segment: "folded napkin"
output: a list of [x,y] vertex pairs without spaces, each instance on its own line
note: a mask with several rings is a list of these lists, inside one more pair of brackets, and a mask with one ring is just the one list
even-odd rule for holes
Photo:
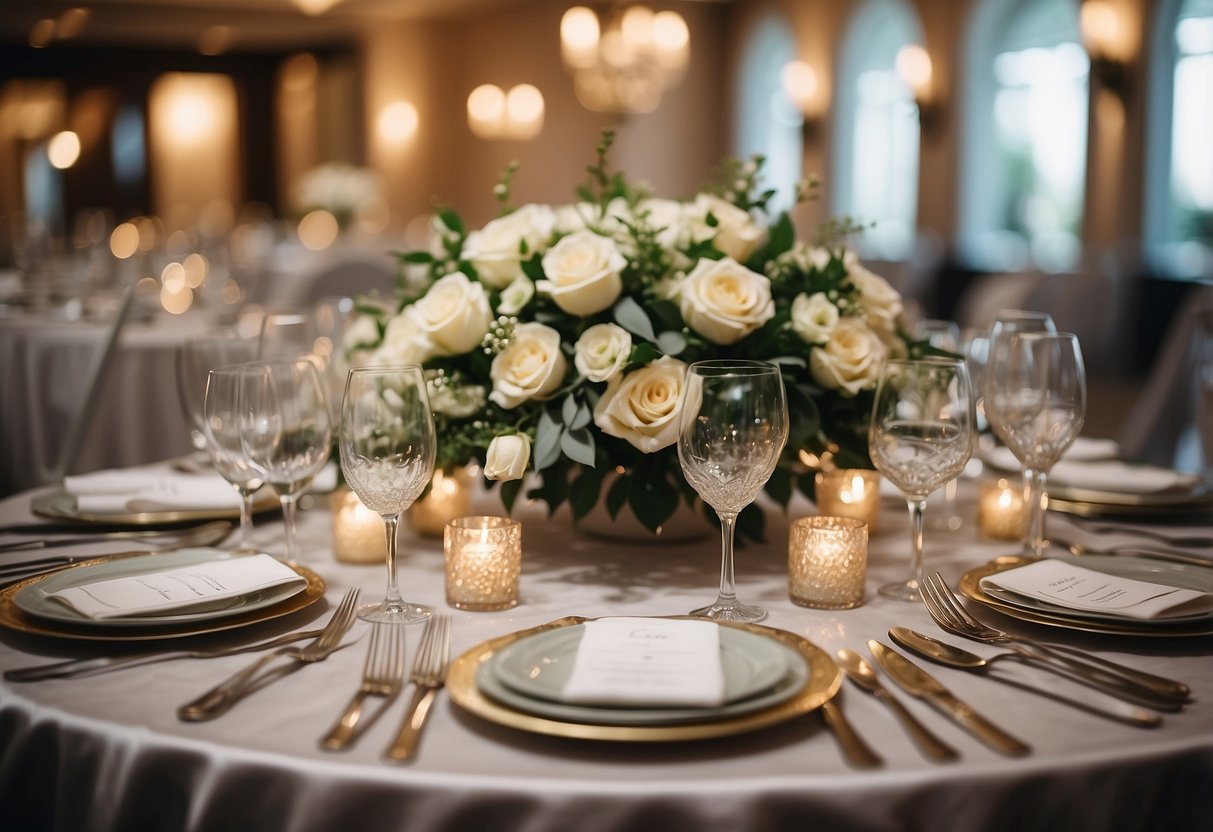
[[[1078,437],[1063,454],[1062,461],[1087,462],[1114,460],[1119,459],[1120,447],[1115,440],[1102,438]],[[1002,470],[1013,471],[1018,470],[1022,465],[1007,447],[999,445],[982,452],[982,458],[991,466]]]
[[979,584],[985,588],[992,587],[1067,609],[1141,620],[1162,620],[1213,611],[1213,594],[1106,574],[1057,559],[1045,559],[982,578]]
[[562,693],[562,700],[572,703],[606,706],[644,707],[720,707],[724,701],[724,680],[720,654],[719,629],[715,622],[636,618],[609,618],[586,623],[570,677]]
[[153,616],[169,612],[176,614],[198,613],[229,606],[233,600],[272,588],[294,584],[302,591],[307,581],[294,570],[267,554],[256,554],[206,562],[164,570],[101,580],[62,589],[47,596],[92,619],[104,619],[118,617]]
[[75,497],[78,511],[88,513],[123,513],[133,511],[181,510],[239,510],[240,495],[217,473],[197,474],[180,472],[157,467],[108,470],[64,478],[64,489]]
[[1055,465],[1048,475],[1048,479],[1051,483],[1070,487],[1135,494],[1145,494],[1162,491],[1179,486],[1190,486],[1197,480],[1193,475],[1180,473],[1171,469],[1147,465],[1126,463],[1118,461],[1084,462],[1063,460]]

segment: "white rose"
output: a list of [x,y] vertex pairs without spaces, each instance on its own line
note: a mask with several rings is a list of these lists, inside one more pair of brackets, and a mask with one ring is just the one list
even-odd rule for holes
[[383,340],[372,356],[372,363],[388,365],[395,364],[421,364],[435,354],[433,344],[422,331],[413,306],[408,306],[389,321],[386,327]]
[[861,264],[855,252],[849,251],[844,255],[843,262],[847,269],[848,277],[858,290],[860,301],[864,311],[864,318],[871,327],[886,333],[895,332],[903,310],[902,296],[886,280],[870,271]]
[[561,234],[568,234],[587,229],[588,221],[595,216],[596,207],[589,203],[576,203],[558,206],[554,210],[554,232]]
[[687,368],[687,364],[666,355],[625,376],[615,376],[593,410],[595,424],[606,434],[625,440],[644,453],[652,453],[674,444],[678,438],[679,405]]
[[730,257],[717,261],[701,259],[679,288],[680,307],[683,318],[692,329],[711,342],[722,345],[735,343],[763,325],[775,315],[775,306],[771,296],[769,279],[744,267]]
[[502,289],[523,273],[521,263],[524,258],[521,249],[525,242],[527,259],[545,248],[553,232],[555,217],[549,206],[528,204],[507,215],[491,221],[483,229],[470,233],[464,242],[462,257],[472,263],[481,281],[493,288]]
[[516,315],[529,303],[535,292],[535,285],[529,278],[524,275],[517,278],[502,291],[498,307],[499,314],[508,315]]
[[371,315],[361,314],[356,317],[346,326],[342,338],[343,349],[347,354],[353,351],[375,345],[379,342],[380,336],[379,328],[377,319]]
[[616,324],[604,323],[590,327],[582,334],[575,345],[574,365],[581,376],[592,382],[610,381],[619,373],[630,355],[632,348],[632,339],[630,334]]
[[490,480],[516,480],[522,477],[530,460],[531,444],[530,437],[522,433],[493,437],[487,450],[484,476]]
[[536,282],[536,289],[549,295],[562,310],[570,315],[585,316],[594,314],[610,307],[622,292],[621,273],[628,263],[612,240],[589,231],[579,231],[563,238],[543,256],[542,263],[547,279]]
[[645,224],[656,231],[656,240],[661,247],[668,250],[684,246],[688,243],[689,232],[685,205],[681,202],[665,199],[651,198],[642,201],[637,205],[636,214],[645,214]]
[[[714,195],[700,193],[693,204],[701,216],[696,222],[695,238],[700,240],[712,238],[715,247],[728,256],[740,262],[745,260],[766,240],[766,231],[749,213]],[[705,220],[709,212],[716,222],[716,226],[709,226]]]
[[536,323],[526,323],[517,325],[512,342],[494,358],[490,371],[493,388],[489,398],[502,408],[511,409],[531,399],[542,399],[555,391],[562,382],[568,364],[562,353],[559,332],[545,325]]
[[441,278],[432,285],[425,295],[413,304],[413,316],[422,332],[432,342],[436,355],[460,355],[470,351],[479,345],[492,320],[492,314],[484,286],[471,280],[461,272],[454,272]]
[[427,375],[427,392],[432,412],[455,418],[467,418],[478,412],[483,406],[487,397],[485,387],[478,385],[467,385],[447,383],[436,383],[436,379]]
[[839,389],[852,396],[862,390],[874,388],[882,365],[887,355],[887,348],[875,332],[860,318],[843,318],[836,326],[829,341],[823,346],[812,348],[810,355],[810,369],[815,380],[827,389]]
[[812,344],[822,344],[828,341],[840,317],[838,309],[821,291],[810,296],[804,293],[797,295],[791,307],[791,328],[805,341]]

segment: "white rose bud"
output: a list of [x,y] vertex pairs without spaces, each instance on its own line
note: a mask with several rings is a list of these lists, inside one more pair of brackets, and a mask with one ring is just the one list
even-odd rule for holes
[[804,293],[799,294],[794,300],[791,309],[791,327],[805,342],[812,344],[822,344],[828,341],[840,317],[838,309],[823,293],[818,292],[810,296]]
[[769,278],[746,268],[730,258],[717,261],[701,259],[679,288],[681,316],[693,330],[711,342],[722,345],[733,344],[759,328],[775,315],[775,306],[771,296]]
[[502,291],[498,307],[498,313],[502,315],[516,315],[529,303],[535,292],[534,283],[525,275],[517,278]]
[[620,372],[632,351],[632,339],[630,334],[616,324],[602,323],[591,327],[582,334],[575,345],[574,365],[581,376],[592,382],[610,381]]
[[526,323],[516,326],[511,344],[495,356],[490,369],[493,390],[488,397],[502,408],[512,409],[531,399],[541,400],[555,392],[562,382],[567,368],[567,362],[562,352],[559,332],[545,325],[536,323]]
[[[750,214],[716,195],[702,193],[696,196],[695,206],[704,218],[695,236],[698,240],[712,238],[715,246],[727,256],[740,262],[746,260],[766,239],[766,231]],[[716,221],[716,226],[707,226],[705,217],[710,213]]]
[[858,290],[865,321],[874,329],[887,333],[894,333],[903,311],[903,303],[900,294],[883,278],[870,271],[862,265],[853,251],[847,251],[843,259],[850,280]]
[[492,288],[501,289],[523,274],[521,264],[524,258],[521,252],[522,244],[526,244],[526,260],[545,248],[553,232],[555,218],[550,206],[528,204],[507,215],[489,222],[483,229],[470,233],[463,243],[462,258],[472,263],[480,280]]
[[490,480],[517,480],[523,476],[529,462],[531,450],[531,439],[523,433],[493,437],[487,450],[484,476]]
[[470,351],[479,345],[492,320],[492,316],[484,286],[471,280],[460,272],[453,272],[436,281],[422,298],[413,304],[414,316],[420,329],[434,346],[437,355],[460,355]]
[[594,408],[594,422],[604,433],[625,440],[644,453],[653,453],[674,444],[678,439],[680,397],[685,380],[687,364],[666,355],[625,376],[615,376]]
[[579,231],[564,237],[543,256],[542,263],[547,279],[536,282],[536,290],[548,294],[563,311],[571,315],[588,316],[609,308],[619,296],[622,290],[621,273],[628,263],[612,239],[587,231]]
[[812,348],[810,355],[810,368],[814,379],[826,389],[840,389],[844,394],[855,395],[862,390],[875,388],[882,364],[887,356],[887,349],[877,334],[860,318],[843,318],[835,328],[830,339],[824,346]]

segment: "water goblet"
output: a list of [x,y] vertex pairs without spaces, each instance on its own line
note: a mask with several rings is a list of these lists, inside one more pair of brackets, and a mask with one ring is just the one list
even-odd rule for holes
[[678,449],[680,465],[689,485],[718,513],[722,528],[722,564],[718,598],[713,604],[694,610],[690,614],[717,620],[752,622],[763,620],[767,614],[764,608],[742,604],[736,597],[734,573],[734,534],[737,515],[755,498],[774,471],[788,437],[788,414],[782,377],[777,366],[757,361],[705,361],[690,365],[680,407]]
[[233,366],[256,359],[257,343],[253,340],[240,338],[233,334],[190,337],[177,348],[175,356],[177,393],[182,412],[190,428],[192,444],[197,451],[208,452],[204,421],[204,397],[208,383],[208,374],[213,368]]
[[266,360],[291,359],[303,355],[318,354],[324,357],[323,346],[318,353],[317,344],[320,335],[313,312],[309,308],[296,310],[282,310],[267,313],[262,320],[258,340],[258,358]]
[[881,586],[879,592],[887,597],[910,601],[918,600],[922,577],[923,523],[927,498],[934,491],[960,474],[971,456],[974,438],[974,414],[970,381],[964,361],[940,358],[918,360],[902,359],[890,360],[883,366],[876,390],[869,430],[869,452],[878,471],[903,492],[911,518],[912,568],[908,580]]
[[425,619],[433,613],[429,607],[403,600],[398,589],[397,566],[397,531],[401,515],[420,496],[433,477],[436,448],[436,435],[424,375],[419,366],[356,368],[348,373],[343,403],[339,442],[341,467],[347,483],[367,507],[383,517],[387,538],[387,592],[383,602],[359,609],[358,616],[368,621],[405,624]]
[[239,413],[240,380],[246,368],[238,365],[212,369],[208,374],[204,396],[204,416],[203,425],[207,452],[214,468],[241,496],[239,551],[252,550],[251,534],[252,528],[252,495],[265,484],[261,474],[252,467],[242,447]]
[[992,348],[986,375],[985,409],[993,431],[1021,463],[1025,485],[1025,500],[1029,507],[1029,524],[1023,552],[1026,557],[1041,558],[1048,546],[1044,528],[1047,473],[1078,436],[1085,419],[1086,393],[1084,366],[1077,335],[1028,332],[1001,338]]

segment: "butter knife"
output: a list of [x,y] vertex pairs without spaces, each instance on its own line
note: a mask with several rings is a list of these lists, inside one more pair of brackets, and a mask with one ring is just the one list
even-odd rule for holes
[[923,699],[994,750],[1009,756],[1020,756],[1030,753],[1030,747],[985,719],[970,706],[957,698],[935,679],[920,668],[881,642],[869,639],[867,645],[877,664],[908,694]]

